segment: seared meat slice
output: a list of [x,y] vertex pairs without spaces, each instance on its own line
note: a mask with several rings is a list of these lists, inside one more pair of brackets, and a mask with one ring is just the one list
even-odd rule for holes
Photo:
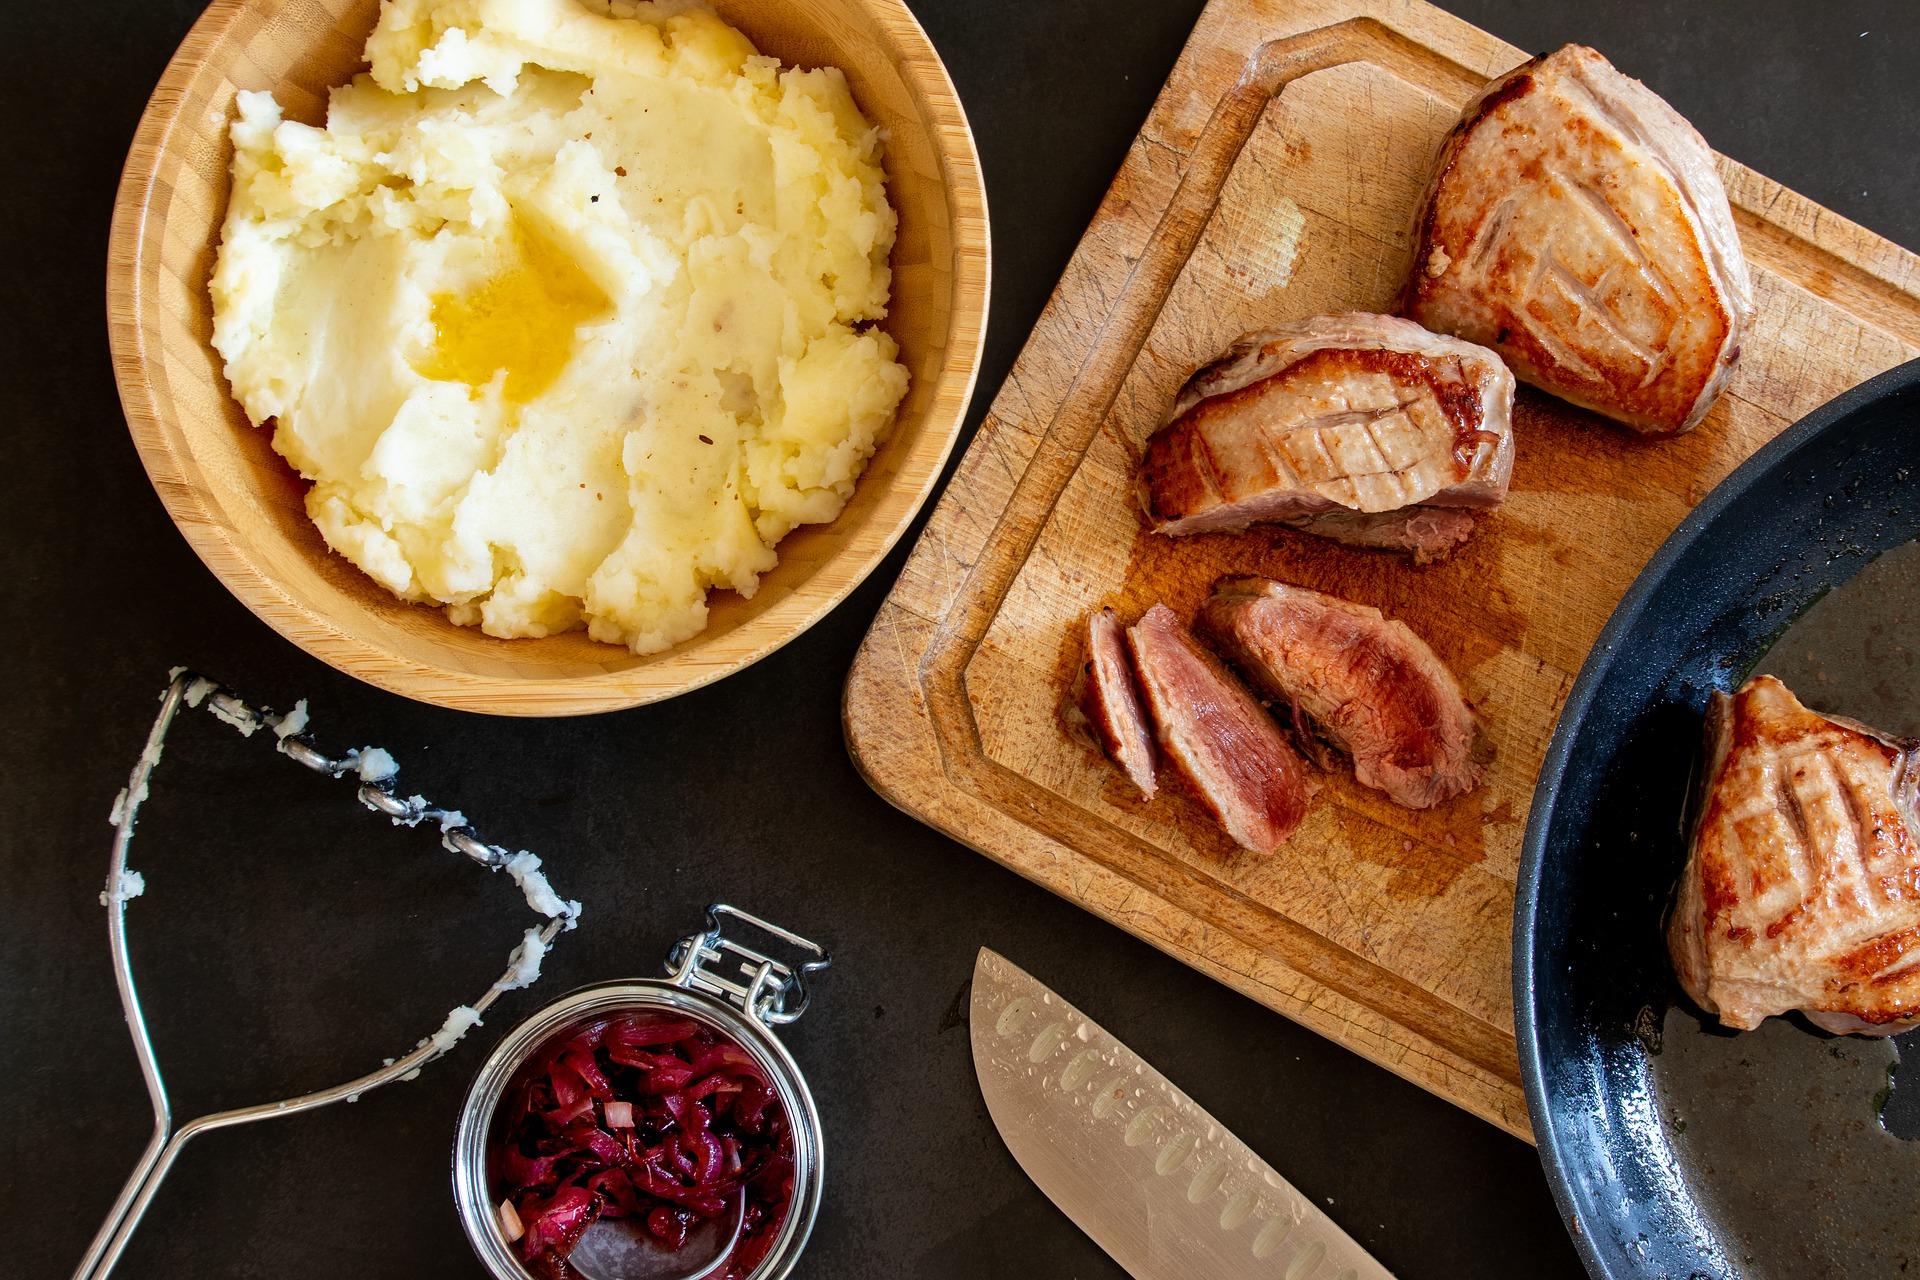
[[1244,848],[1261,853],[1273,852],[1302,822],[1313,790],[1306,764],[1252,695],[1165,605],[1155,605],[1126,633],[1134,667],[1160,746],[1229,835]]
[[1337,510],[1287,521],[1290,526],[1352,546],[1409,552],[1419,565],[1443,560],[1471,535],[1477,519],[1470,511],[1440,507],[1417,507],[1406,510],[1371,514]]
[[1078,722],[1107,757],[1117,764],[1144,797],[1151,799],[1156,791],[1155,756],[1151,731],[1135,685],[1123,630],[1114,609],[1104,607],[1089,614],[1084,625],[1084,658],[1075,680],[1068,718]]
[[1494,353],[1394,317],[1350,313],[1313,317],[1285,328],[1248,335],[1190,380],[1175,402],[1170,420],[1147,443],[1139,481],[1140,500],[1153,530],[1168,535],[1242,529],[1254,522],[1280,522],[1358,545],[1402,547],[1427,560],[1445,553],[1471,530],[1471,511],[1497,506],[1505,496],[1512,467],[1511,410],[1513,378]]
[[1352,758],[1356,779],[1410,808],[1425,809],[1473,789],[1484,773],[1487,758],[1480,727],[1453,676],[1428,646],[1406,626],[1369,607],[1318,592],[1255,576],[1222,579],[1199,615],[1199,627],[1259,688],[1289,705],[1308,731],[1321,735]]
[[1920,744],[1889,737],[1856,722],[1811,711],[1774,677],[1760,675],[1733,696],[1714,693],[1706,720],[1704,777],[1689,855],[1676,889],[1667,942],[1679,979],[1692,1000],[1731,1028],[1752,1029],[1769,1016],[1800,1010],[1817,1026],[1837,1034],[1890,1035],[1920,1022],[1920,817],[1916,813]]
[[1731,372],[1753,310],[1751,283],[1713,155],[1699,134],[1663,100],[1588,47],[1569,45],[1496,79],[1468,108],[1443,145],[1416,228],[1416,252],[1403,310],[1423,325],[1495,347],[1521,379],[1643,432],[1670,435],[1698,424]]

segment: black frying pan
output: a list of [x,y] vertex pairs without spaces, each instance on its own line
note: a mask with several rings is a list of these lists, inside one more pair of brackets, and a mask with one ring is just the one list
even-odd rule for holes
[[[1890,1090],[1895,1049],[1889,1042],[1824,1036],[1795,1018],[1737,1036],[1705,1023],[1678,991],[1664,949],[1660,920],[1684,855],[1683,815],[1708,692],[1737,686],[1753,669],[1778,673],[1809,705],[1920,736],[1920,545],[1920,441],[1920,360],[1857,387],[1785,431],[1718,486],[1661,547],[1611,617],[1572,690],[1538,780],[1517,888],[1514,924],[1514,987],[1520,1061],[1541,1158],[1586,1267],[1597,1277],[1920,1277],[1920,1144],[1896,1136],[1920,1132],[1920,1064]],[[1899,1042],[1920,1063],[1920,1031]]]

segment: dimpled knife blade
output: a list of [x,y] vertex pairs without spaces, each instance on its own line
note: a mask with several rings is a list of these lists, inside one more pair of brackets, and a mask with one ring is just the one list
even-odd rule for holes
[[980,950],[971,989],[970,1036],[977,1077],[994,1124],[1020,1166],[1057,1206],[1138,1280],[1392,1280],[1390,1273],[1248,1147],[1145,1061],[1034,978],[992,950]]

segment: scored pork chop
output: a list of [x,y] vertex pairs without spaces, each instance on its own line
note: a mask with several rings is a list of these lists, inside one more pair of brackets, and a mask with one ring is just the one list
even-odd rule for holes
[[1480,725],[1450,671],[1417,634],[1372,608],[1308,589],[1250,576],[1221,579],[1199,615],[1198,627],[1262,690],[1291,707],[1307,732],[1319,734],[1352,758],[1356,779],[1408,808],[1425,809],[1473,789],[1485,772],[1487,753]]
[[1645,85],[1624,75],[1589,47],[1570,45],[1523,65],[1492,83],[1467,109],[1441,148],[1415,229],[1416,251],[1402,310],[1422,325],[1494,347],[1521,379],[1643,432],[1670,435],[1695,426],[1722,390],[1753,312],[1752,287],[1713,154],[1693,127]]
[[1122,626],[1113,608],[1102,608],[1089,614],[1084,624],[1084,655],[1074,683],[1068,718],[1082,727],[1090,738],[1122,771],[1145,798],[1151,799],[1156,791],[1155,760],[1152,732],[1137,691]]
[[1171,535],[1244,528],[1255,522],[1279,522],[1351,544],[1409,550],[1422,562],[1443,557],[1472,531],[1474,514],[1504,500],[1512,468],[1511,405],[1514,380],[1497,356],[1483,347],[1431,333],[1404,319],[1363,313],[1318,316],[1242,338],[1220,360],[1196,373],[1177,398],[1169,420],[1148,440],[1139,478],[1139,500],[1154,531]]
[[1676,889],[1667,942],[1679,979],[1691,999],[1730,1028],[1752,1029],[1767,1017],[1798,1010],[1827,1032],[1890,1035],[1920,1022],[1920,818],[1916,814],[1916,790],[1920,783],[1920,744],[1891,738],[1859,723],[1810,711],[1777,678],[1754,677],[1735,695],[1713,694],[1705,729],[1706,770],[1688,858]]
[[1290,836],[1304,818],[1313,789],[1304,763],[1279,727],[1217,657],[1208,651],[1166,605],[1155,605],[1126,633],[1135,671],[1161,749],[1231,838],[1243,848],[1270,854]]

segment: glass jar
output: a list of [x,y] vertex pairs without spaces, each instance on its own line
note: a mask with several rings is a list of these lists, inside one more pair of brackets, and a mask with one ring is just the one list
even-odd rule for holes
[[[575,991],[538,1011],[508,1033],[480,1069],[464,1101],[454,1143],[452,1177],[455,1205],[474,1252],[497,1280],[533,1280],[501,1230],[487,1165],[497,1106],[518,1070],[546,1045],[594,1020],[617,1014],[660,1012],[695,1020],[744,1048],[770,1080],[787,1117],[793,1145],[793,1187],[785,1218],[767,1254],[745,1280],[780,1280],[792,1271],[809,1237],[824,1187],[824,1151],[818,1111],[803,1074],[772,1028],[794,1022],[809,1004],[808,976],[827,967],[831,957],[817,944],[724,903],[708,907],[705,931],[679,940],[668,955],[666,977],[599,985]],[[725,935],[724,930],[742,925],[790,945],[809,958],[794,967]]]

